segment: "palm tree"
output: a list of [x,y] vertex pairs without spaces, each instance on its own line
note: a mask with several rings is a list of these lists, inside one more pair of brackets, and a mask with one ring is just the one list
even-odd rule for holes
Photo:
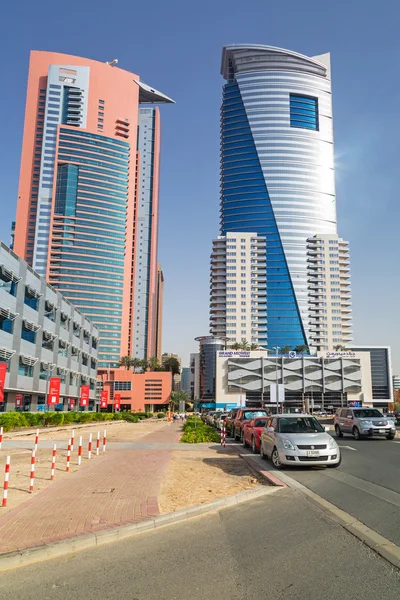
[[250,346],[250,350],[255,351],[253,350],[257,350],[259,349],[259,345],[255,343],[252,343]]
[[233,343],[235,344],[232,344],[231,348],[234,350],[239,350],[241,348],[241,344],[237,342]]
[[126,370],[130,370],[133,365],[133,359],[131,356],[127,355],[120,358],[119,365],[121,367],[125,367]]
[[334,348],[335,351],[340,351],[345,350],[345,346],[341,345],[343,344],[337,344],[339,345],[335,345]]
[[243,350],[249,350],[250,346],[250,345],[246,340],[240,343],[240,348]]
[[190,401],[190,398],[188,394],[184,391],[180,390],[181,391],[173,391],[171,392],[170,401],[170,410],[172,411],[179,407],[179,405],[180,401],[184,401],[186,406]]
[[180,365],[178,360],[174,357],[169,357],[163,362],[163,366],[166,370],[171,372],[172,376],[176,375],[180,373]]
[[286,346],[282,348],[282,354],[288,354],[291,350],[291,346]]
[[304,353],[309,353],[309,349],[307,345],[303,344],[301,345],[300,345],[295,348],[295,352],[304,355]]
[[143,361],[140,359],[136,357],[132,359],[133,372],[136,373],[136,369],[144,368],[143,367]]
[[156,371],[160,370],[161,366],[157,357],[155,356],[152,357],[151,356],[147,362],[148,369],[151,371]]
[[139,368],[143,369],[142,370],[142,372],[144,372],[148,370],[148,361],[145,359],[141,359],[140,362]]

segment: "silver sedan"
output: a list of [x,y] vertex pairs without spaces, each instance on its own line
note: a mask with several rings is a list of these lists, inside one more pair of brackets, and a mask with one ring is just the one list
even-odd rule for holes
[[339,447],[333,437],[329,435],[316,418],[306,414],[281,414],[269,418],[261,434],[260,447],[260,457],[265,458],[271,458],[275,468],[280,469],[284,465],[311,466],[326,466],[332,468],[338,467],[341,462],[341,455]]

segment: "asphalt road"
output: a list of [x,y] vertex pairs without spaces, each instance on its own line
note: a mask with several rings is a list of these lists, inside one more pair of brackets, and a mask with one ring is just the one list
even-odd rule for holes
[[287,468],[284,472],[335,505],[358,519],[396,544],[400,546],[400,438],[390,442],[384,438],[375,438],[356,441],[350,436],[345,436],[337,441],[342,450],[342,463],[338,469],[331,469]]
[[122,600],[255,600],[265,599],[282,600],[344,600],[399,600],[400,576],[398,571],[327,517],[294,490],[285,489],[242,505],[183,523],[174,525],[127,540],[77,554],[72,557],[49,561],[0,575],[0,598],[15,600]]

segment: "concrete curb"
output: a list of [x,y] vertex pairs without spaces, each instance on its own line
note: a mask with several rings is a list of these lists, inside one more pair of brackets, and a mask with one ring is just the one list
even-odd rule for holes
[[91,533],[20,551],[13,552],[0,555],[0,572],[25,566],[52,559],[120,540],[126,539],[137,535],[143,532],[154,530],[169,525],[189,520],[189,519],[237,505],[278,491],[279,487],[260,487],[243,491],[231,496],[227,496],[206,504],[191,507],[156,517],[140,522]]
[[251,455],[243,454],[239,453],[239,456],[245,461],[248,466],[254,473],[261,474],[272,486],[285,488],[289,487],[271,472],[267,470],[260,469],[259,466],[252,458]]
[[[279,475],[273,477],[280,482],[281,486],[288,487],[295,490],[307,498],[311,503],[322,511],[326,515],[341,526],[382,557],[394,566],[400,569],[400,547],[370,528],[354,517],[334,505],[286,474],[279,472]],[[253,465],[261,472],[265,473],[254,460]]]
[[85,428],[98,425],[111,425],[121,423],[121,420],[112,420],[110,421],[97,421],[91,422],[84,424],[76,424],[72,423],[69,425],[57,427],[58,426],[41,427],[22,431],[8,432],[3,434],[3,440],[9,440],[15,437],[22,437],[26,436],[35,435],[38,428],[40,433],[45,433],[68,430]]

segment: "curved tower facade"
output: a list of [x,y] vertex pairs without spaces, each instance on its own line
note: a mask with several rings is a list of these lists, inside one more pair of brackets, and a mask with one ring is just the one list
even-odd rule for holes
[[266,238],[267,339],[269,348],[310,344],[307,277],[307,239],[317,234],[337,234],[334,170],[334,155],[329,54],[311,58],[291,51],[273,47],[256,45],[232,45],[223,48],[221,72],[225,80],[221,113],[221,210],[220,233],[225,236],[227,232],[253,232]]

